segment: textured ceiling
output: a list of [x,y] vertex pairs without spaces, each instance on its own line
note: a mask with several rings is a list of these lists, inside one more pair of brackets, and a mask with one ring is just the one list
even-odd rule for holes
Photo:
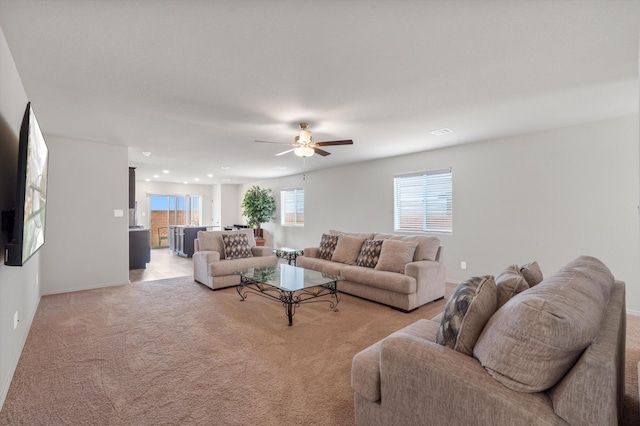
[[[256,1],[134,0],[124,1],[0,0],[0,22],[28,96],[33,104],[45,135],[129,146],[130,165],[138,167],[138,178],[206,183],[223,182],[236,183],[483,140],[638,112],[638,59],[640,31],[640,1],[303,1]],[[254,139],[293,142],[298,122],[308,121],[315,140],[354,139],[354,146],[327,147],[330,157],[313,156],[305,161],[293,155],[273,156],[287,147],[254,143]],[[455,132],[439,137],[428,132],[447,126]]]

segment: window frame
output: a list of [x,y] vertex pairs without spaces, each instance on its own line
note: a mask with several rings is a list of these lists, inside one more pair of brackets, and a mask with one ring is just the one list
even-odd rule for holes
[[[292,188],[284,188],[280,190],[280,207],[281,216],[280,225],[286,227],[304,227],[304,187],[294,187]],[[289,211],[287,208],[287,202],[294,202],[294,207],[293,211]],[[293,221],[287,221],[287,216],[291,214],[295,217]],[[290,200],[289,194],[292,194],[294,200]],[[301,203],[302,208],[300,212],[298,203]],[[301,222],[298,217],[300,214],[302,217]],[[301,201],[297,198],[301,196]]]
[[[446,169],[433,170],[396,174],[394,176],[394,232],[431,233],[451,235],[453,232],[453,181],[452,168]],[[408,195],[403,197],[403,193]]]

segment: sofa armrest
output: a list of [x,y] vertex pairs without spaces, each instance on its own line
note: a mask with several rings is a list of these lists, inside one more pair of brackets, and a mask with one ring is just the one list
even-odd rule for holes
[[211,263],[220,261],[220,253],[215,251],[196,251],[193,255],[194,279],[198,282],[205,284],[208,282],[208,264]]
[[446,267],[442,262],[425,260],[408,263],[405,267],[405,275],[412,277],[416,280],[416,289],[418,300],[423,304],[444,297],[445,293],[446,271]]
[[490,376],[477,360],[431,341],[407,334],[399,333],[383,339],[380,358],[381,380],[381,404],[386,417],[385,422],[395,424],[426,424],[439,425],[462,424],[559,424],[565,423],[555,415],[551,402],[546,393],[527,394],[508,389]]
[[263,246],[256,246],[251,248],[251,249],[253,256],[260,257],[273,255],[273,250],[271,247]]
[[311,258],[317,258],[318,256],[319,247],[310,247],[308,248],[304,248],[303,253],[304,251],[304,256]]

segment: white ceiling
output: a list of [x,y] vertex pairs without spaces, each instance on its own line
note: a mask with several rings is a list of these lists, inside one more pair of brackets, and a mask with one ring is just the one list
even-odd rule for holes
[[[67,0],[0,0],[0,24],[45,135],[129,146],[130,165],[137,167],[137,177],[161,181],[219,182],[240,183],[372,159],[485,140],[638,112],[638,62],[640,30],[640,1],[473,1],[436,1],[174,0],[85,1]],[[298,122],[308,121],[315,140],[353,139],[354,146],[327,147],[330,157],[314,156],[304,161],[292,154],[273,156],[287,147],[254,143],[254,139],[293,142]],[[455,133],[436,137],[428,132],[447,126]]]

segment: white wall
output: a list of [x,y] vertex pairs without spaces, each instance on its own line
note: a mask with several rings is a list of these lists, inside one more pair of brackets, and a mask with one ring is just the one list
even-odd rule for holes
[[[252,184],[273,188],[279,210],[279,190],[302,185],[305,189],[305,228],[280,227],[278,211],[276,221],[264,225],[268,245],[300,247],[318,246],[322,232],[330,230],[393,232],[393,175],[398,173],[451,167],[453,172],[453,234],[441,236],[448,280],[456,282],[474,275],[497,274],[510,264],[538,260],[545,275],[551,275],[567,262],[582,254],[598,257],[609,266],[615,277],[627,282],[627,309],[640,314],[640,272],[638,266],[640,255],[640,227],[638,210],[640,189],[638,115],[633,115],[566,128],[483,142],[307,173],[304,182],[301,175],[252,183],[240,187],[239,198]],[[460,270],[460,261],[466,261],[468,269]]]
[[[42,294],[51,294],[128,283],[128,152],[126,147],[83,141],[46,137],[50,152],[47,221],[47,241],[42,254]],[[115,210],[123,210],[123,217],[115,217]]]
[[[17,364],[40,299],[39,289],[36,282],[40,269],[41,250],[25,263],[24,267],[10,267],[4,265],[4,257],[0,263],[0,409],[4,403],[15,368]],[[0,29],[0,210],[9,210],[16,207],[16,183],[18,143],[19,130],[28,99],[1,28]],[[13,329],[13,316],[16,311],[19,316],[18,328]],[[7,241],[3,232],[0,238],[0,247],[4,250],[4,245]],[[47,232],[45,244],[49,244]]]

